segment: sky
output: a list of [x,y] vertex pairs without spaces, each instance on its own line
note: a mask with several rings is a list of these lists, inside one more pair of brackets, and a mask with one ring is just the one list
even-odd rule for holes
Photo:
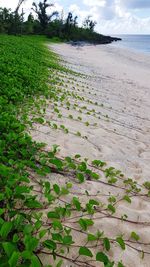
[[[97,31],[103,34],[109,34],[113,35],[120,34],[150,34],[150,0],[48,0],[49,3],[55,3],[55,7],[52,9],[58,10],[61,14],[64,9],[64,14],[70,11],[73,12],[74,16],[76,15],[80,18],[79,21],[81,24],[86,16],[90,15],[93,20],[97,21],[96,30]],[[10,7],[13,11],[17,4],[18,0],[0,0],[0,7]],[[24,5],[22,5],[24,11],[29,13],[31,9],[32,4],[32,0],[26,0]],[[40,0],[34,0],[37,4]]]

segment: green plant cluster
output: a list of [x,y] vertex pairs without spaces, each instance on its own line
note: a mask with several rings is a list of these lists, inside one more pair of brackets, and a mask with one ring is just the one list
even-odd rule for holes
[[[30,227],[30,223],[32,216],[24,213],[21,209],[21,207],[35,207],[40,205],[34,199],[36,198],[30,194],[31,190],[29,175],[27,168],[37,169],[35,157],[41,145],[33,142],[30,136],[25,132],[26,126],[24,122],[18,119],[18,116],[20,112],[20,107],[23,106],[27,99],[31,101],[35,95],[46,94],[46,89],[45,80],[47,76],[47,70],[46,53],[43,44],[44,39],[35,37],[33,38],[21,37],[0,36],[0,59],[1,63],[0,72],[0,82],[1,86],[0,91],[0,217],[0,266],[29,266],[30,264],[35,262],[34,266],[38,266],[35,261],[38,261],[32,252],[38,241],[32,236],[30,241],[27,228]],[[23,261],[18,262],[21,256]]]
[[[135,247],[143,244],[140,240],[140,236],[133,230],[127,240],[122,234],[112,238],[106,235],[102,229],[92,232],[91,228],[95,222],[95,215],[103,216],[108,219],[112,218],[124,222],[141,224],[138,222],[134,222],[124,214],[120,218],[116,213],[118,201],[124,201],[130,205],[134,196],[149,197],[149,182],[145,183],[145,191],[141,192],[141,187],[131,179],[125,178],[121,172],[111,167],[107,167],[105,162],[97,159],[90,163],[78,154],[73,157],[61,158],[57,156],[58,145],[54,145],[51,151],[47,151],[42,144],[34,142],[27,131],[30,120],[30,114],[37,109],[37,116],[36,123],[44,123],[43,115],[47,101],[55,102],[54,112],[59,113],[56,103],[60,101],[65,101],[64,93],[58,91],[56,84],[60,83],[60,77],[57,82],[53,77],[56,70],[65,73],[65,69],[59,65],[57,56],[44,47],[45,39],[37,37],[22,37],[0,36],[1,52],[1,84],[0,109],[0,267],[43,267],[42,254],[49,258],[49,264],[44,267],[63,267],[63,260],[67,260],[72,265],[94,267],[96,262],[100,263],[106,267],[124,267],[122,261],[115,262],[109,257],[109,253],[114,245],[118,245],[123,252],[127,247],[131,248],[144,256],[147,252]],[[99,192],[94,197],[87,191],[79,192],[81,197],[85,195],[88,199],[83,204],[77,192],[73,192],[73,182],[79,186],[88,180],[93,180],[100,185],[110,186],[119,189],[123,192],[122,196],[109,194],[104,202],[98,202]],[[54,174],[63,177],[69,177],[68,182],[61,186],[53,180]],[[84,235],[84,245],[77,244],[74,239],[76,232]],[[70,253],[72,249],[76,251],[77,256],[73,258]],[[48,73],[51,77],[51,85],[47,85]],[[62,130],[67,131],[64,125],[61,125]],[[77,118],[81,122],[81,117]],[[55,125],[54,130],[58,129]],[[72,226],[72,220],[75,226]],[[102,174],[105,179],[101,178]]]

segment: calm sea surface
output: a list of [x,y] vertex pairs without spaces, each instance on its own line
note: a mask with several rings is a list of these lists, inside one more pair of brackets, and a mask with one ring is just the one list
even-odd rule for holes
[[113,46],[118,47],[122,47],[137,51],[143,52],[146,53],[150,53],[150,35],[118,35],[116,36],[122,38],[122,41],[112,43]]

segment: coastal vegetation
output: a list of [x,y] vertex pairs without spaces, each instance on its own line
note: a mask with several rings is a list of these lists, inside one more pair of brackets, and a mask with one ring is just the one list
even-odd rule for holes
[[[68,119],[72,121],[76,120],[88,127],[91,123],[82,119],[82,113],[95,117],[101,116],[105,120],[109,119],[107,114],[98,114],[96,108],[100,104],[78,94],[79,91],[90,90],[85,83],[79,87],[77,77],[88,78],[83,75],[64,68],[57,55],[47,49],[44,45],[49,41],[45,37],[29,36],[13,36],[1,35],[0,40],[1,54],[0,52],[1,68],[0,109],[0,239],[0,266],[5,267],[38,267],[63,266],[63,261],[67,260],[72,266],[86,266],[91,267],[95,266],[96,262],[106,267],[121,267],[125,266],[121,259],[114,260],[110,253],[114,246],[118,246],[123,253],[128,248],[136,251],[143,259],[149,252],[144,248],[148,245],[142,242],[139,235],[134,228],[134,225],[147,225],[147,222],[134,221],[125,214],[119,216],[117,212],[117,204],[122,201],[131,206],[134,196],[149,198],[150,194],[150,182],[140,185],[130,178],[126,178],[121,171],[109,166],[100,159],[94,159],[91,163],[87,158],[83,158],[79,153],[71,157],[69,155],[62,159],[59,154],[59,148],[56,144],[50,150],[46,148],[46,144],[33,141],[29,131],[36,126],[40,133],[40,125],[49,126],[54,131],[61,131],[68,135],[71,131],[63,123],[57,124],[54,120],[49,121],[45,116],[47,105],[51,104],[51,111],[61,120],[65,116],[61,110],[62,106],[69,111]],[[130,223],[133,227],[129,237],[121,233],[115,236],[110,236],[105,233],[102,227],[96,230],[93,228],[97,220],[101,221],[103,217],[109,220],[116,220],[123,224]],[[92,181],[101,187],[106,186],[111,192],[106,195],[101,192],[92,195],[86,187],[88,181]],[[70,133],[80,138],[87,138],[78,131]],[[75,236],[81,234],[82,244],[76,242]],[[49,259],[49,264],[43,265],[42,255]],[[74,109],[80,114],[75,118],[71,113]],[[81,102],[73,105],[70,99],[76,99]],[[74,91],[70,90],[69,85],[74,85]],[[113,194],[113,189],[118,190],[118,194]],[[88,108],[89,103],[95,107]],[[93,122],[92,127],[98,127]],[[58,181],[61,177],[62,184]],[[75,253],[74,258],[71,253]]]
[[[22,9],[22,12],[18,13],[24,0],[20,0],[15,10],[15,11],[5,8],[0,8],[0,33],[12,34],[19,35],[24,34],[45,35],[50,38],[57,38],[58,40],[69,41],[83,41],[97,44],[101,44],[110,43],[110,42],[120,40],[119,38],[109,37],[111,36],[105,36],[94,31],[96,24],[96,22],[92,20],[90,15],[85,18],[81,26],[79,26],[78,21],[78,17],[70,12],[68,14],[65,18],[62,11],[61,15],[57,10],[49,13],[50,8],[54,7],[54,4],[48,3],[48,0],[43,0],[43,2],[39,2],[38,4],[34,2],[32,4],[32,12],[27,16]],[[25,15],[26,15],[27,19],[24,19]]]

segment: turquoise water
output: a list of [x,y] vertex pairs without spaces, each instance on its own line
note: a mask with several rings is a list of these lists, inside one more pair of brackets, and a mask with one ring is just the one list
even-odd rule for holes
[[122,41],[116,42],[111,45],[118,47],[116,46],[121,47],[128,48],[128,49],[137,51],[146,53],[150,53],[150,35],[118,35],[116,36],[122,38]]

